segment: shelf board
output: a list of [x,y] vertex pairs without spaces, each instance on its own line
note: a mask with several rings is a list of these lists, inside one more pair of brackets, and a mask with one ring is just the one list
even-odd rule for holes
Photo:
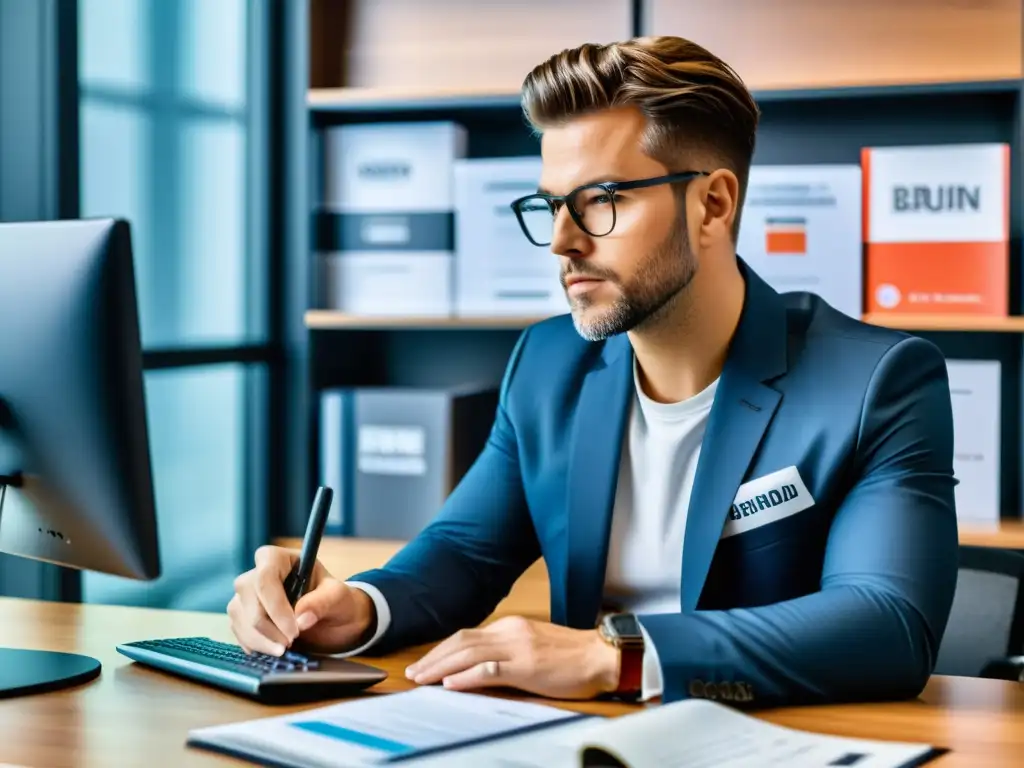
[[457,317],[435,316],[414,317],[406,316],[374,316],[356,315],[330,310],[308,310],[305,315],[306,326],[311,329],[322,330],[384,330],[388,329],[431,330],[522,329],[545,318],[542,317],[519,317],[515,316],[501,317]]
[[[522,329],[543,319],[539,316],[450,317],[446,316],[374,316],[356,315],[330,310],[316,309],[305,312],[305,323],[308,328],[318,330],[354,330],[421,329],[425,330]],[[964,315],[868,314],[862,319],[867,323],[899,330],[927,332],[932,331],[973,332],[1024,333],[1024,316],[994,317]]]
[[864,321],[871,324],[901,330],[926,332],[931,331],[1024,333],[1024,317],[1020,316],[995,317],[975,315],[938,314],[934,315],[914,314],[879,314],[865,314]]
[[469,89],[447,88],[419,89],[359,88],[339,88],[311,89],[308,94],[307,104],[313,112],[346,112],[421,111],[444,109],[478,109],[482,108],[519,109],[521,95],[517,92],[494,92]]
[[[348,113],[401,111],[406,112],[463,109],[518,109],[520,105],[519,91],[482,91],[478,89],[440,88],[409,89],[362,87],[310,89],[306,98],[310,111]],[[847,84],[832,87],[782,88],[753,91],[755,99],[762,102],[797,101],[801,100],[886,97],[924,95],[991,94],[1016,92],[1022,87],[1022,81],[1016,78],[980,81],[952,81],[907,83]]]
[[905,83],[841,84],[829,87],[785,88],[754,90],[753,95],[758,102],[798,101],[802,100],[874,98],[974,94],[997,94],[1018,92],[1022,86],[1022,79],[1004,79],[977,81],[944,81]]

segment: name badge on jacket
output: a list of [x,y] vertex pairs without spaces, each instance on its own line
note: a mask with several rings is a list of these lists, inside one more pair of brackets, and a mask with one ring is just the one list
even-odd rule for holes
[[738,535],[788,517],[812,506],[814,502],[802,479],[796,466],[791,466],[747,482],[740,486],[723,530],[722,538]]

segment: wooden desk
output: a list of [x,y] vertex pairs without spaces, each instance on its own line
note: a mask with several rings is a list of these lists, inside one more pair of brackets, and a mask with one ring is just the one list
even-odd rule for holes
[[[0,645],[86,653],[100,659],[104,666],[101,678],[80,688],[38,696],[0,701],[0,762],[42,768],[88,768],[210,766],[240,764],[230,759],[184,747],[187,731],[194,727],[256,718],[315,706],[271,708],[139,667],[113,650],[117,643],[155,637],[203,635],[232,642],[225,615],[102,606],[84,606],[0,598]],[[977,679],[934,677],[920,699],[908,702],[775,710],[757,713],[769,721],[813,731],[883,739],[920,740],[955,750],[934,764],[943,768],[1018,767],[1024,754],[1024,685]],[[372,662],[386,669],[391,677],[372,690],[392,692],[410,688],[401,673],[423,648]],[[627,705],[588,703],[571,707],[612,717],[636,710]]]
[[960,540],[961,544],[986,547],[1024,550],[1024,520],[1003,520],[999,524],[991,526],[984,526],[975,524],[961,523],[959,527]]

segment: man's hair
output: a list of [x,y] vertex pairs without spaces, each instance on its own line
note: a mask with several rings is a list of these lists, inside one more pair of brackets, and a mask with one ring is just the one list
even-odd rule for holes
[[647,122],[643,150],[673,172],[714,168],[681,167],[680,163],[711,163],[731,170],[739,179],[739,197],[732,235],[736,236],[747,186],[760,110],[742,80],[729,65],[696,43],[677,37],[659,35],[604,45],[586,44],[556,54],[530,71],[522,86],[522,106],[525,117],[537,133],[577,117],[605,109],[633,106],[640,110]]

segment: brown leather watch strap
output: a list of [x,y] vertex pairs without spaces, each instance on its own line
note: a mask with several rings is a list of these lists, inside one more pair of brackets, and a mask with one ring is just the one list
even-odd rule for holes
[[642,691],[643,669],[643,661],[644,651],[642,645],[626,644],[620,647],[620,664],[619,681],[615,696],[626,699],[635,699],[640,697]]

